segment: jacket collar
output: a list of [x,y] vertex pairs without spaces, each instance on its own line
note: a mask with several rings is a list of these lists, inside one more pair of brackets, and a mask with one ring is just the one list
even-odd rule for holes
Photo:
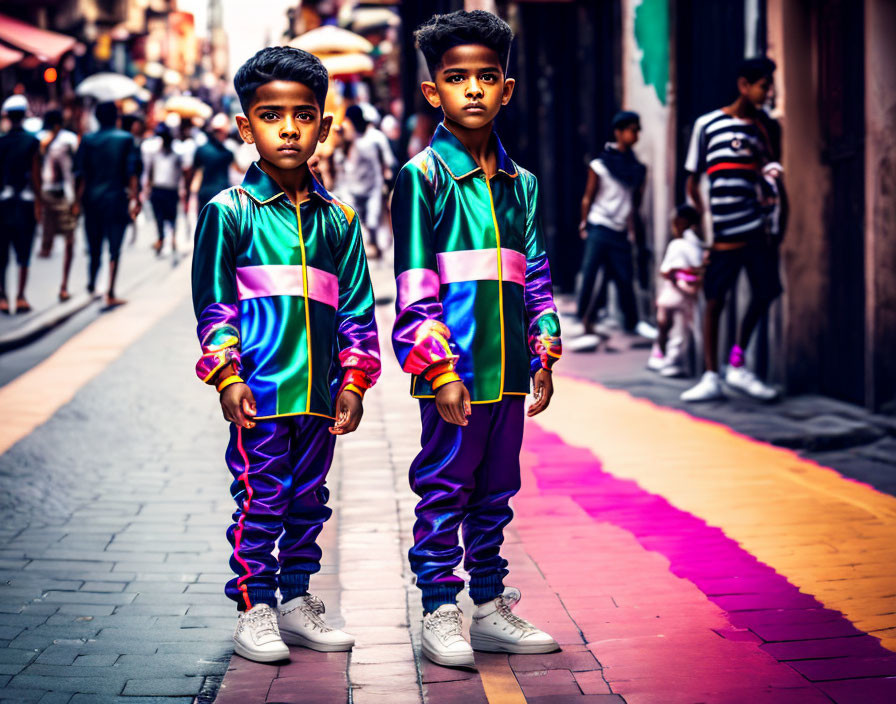
[[[444,123],[440,123],[437,127],[432,139],[430,145],[451,176],[457,180],[473,174],[481,169],[467,149],[453,133],[445,127]],[[495,141],[498,172],[514,178],[518,175],[517,168],[504,149],[497,134],[493,132]]]
[[[247,171],[241,186],[243,190],[259,204],[269,203],[284,195],[282,190],[275,180],[260,168],[257,162],[253,162]],[[328,203],[332,203],[332,198],[323,186],[312,175],[310,192],[310,196],[315,196]]]

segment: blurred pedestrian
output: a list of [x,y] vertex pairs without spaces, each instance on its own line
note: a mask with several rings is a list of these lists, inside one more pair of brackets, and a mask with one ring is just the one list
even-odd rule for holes
[[[739,68],[737,81],[738,97],[733,103],[698,118],[693,129],[685,167],[688,172],[687,194],[700,214],[704,208],[699,182],[703,173],[709,177],[709,201],[713,232],[713,240],[704,279],[706,314],[704,318],[704,358],[706,370],[698,384],[681,394],[682,401],[701,401],[725,398],[718,370],[717,350],[720,320],[728,293],[736,284],[741,270],[745,269],[751,288],[751,299],[728,358],[724,383],[758,400],[771,400],[777,392],[745,367],[745,351],[756,325],[782,291],[777,245],[770,237],[763,171],[775,158],[761,113],[772,86],[775,63],[765,56],[746,60]],[[776,181],[783,185],[781,174],[776,172]]]
[[596,277],[602,270],[607,280],[615,284],[623,317],[625,331],[635,334],[639,321],[634,290],[634,267],[629,231],[644,232],[639,213],[646,178],[646,168],[636,157],[632,148],[639,138],[640,119],[637,113],[622,110],[612,120],[614,142],[607,143],[599,156],[590,162],[586,187],[581,203],[580,235],[586,241],[577,311],[585,335],[594,335],[594,313],[606,303],[603,295],[593,304]]
[[109,255],[109,285],[106,296],[106,304],[111,307],[125,302],[114,294],[123,237],[128,223],[136,217],[142,207],[139,192],[139,153],[132,134],[118,128],[118,109],[113,101],[97,104],[95,115],[100,127],[97,131],[84,136],[77,152],[75,162],[77,208],[83,209],[89,254],[89,262],[87,290],[91,294],[95,293],[96,279],[100,267],[103,243],[108,243]]
[[[146,122],[144,116],[137,112],[122,115],[121,122],[121,129],[132,134],[138,150],[142,154],[143,146],[146,142],[145,131],[146,133]],[[130,244],[132,245],[136,243],[138,232],[138,224],[136,219],[128,226],[131,231]],[[138,179],[142,179],[143,167],[143,159],[138,161]]]
[[73,255],[75,230],[77,223],[75,208],[74,158],[79,144],[78,136],[63,126],[63,113],[59,110],[50,110],[45,114],[41,139],[41,151],[43,155],[41,200],[43,213],[42,226],[42,241],[39,257],[50,257],[55,236],[60,235],[64,238],[64,252],[62,278],[58,297],[60,301],[69,300],[68,283]]
[[337,167],[336,192],[357,211],[371,258],[379,260],[381,253],[377,236],[382,217],[384,178],[384,167],[379,148],[372,137],[367,135],[368,122],[360,106],[352,105],[347,108],[344,121],[341,126],[342,148],[338,154]]
[[32,309],[25,296],[29,265],[37,222],[41,219],[41,205],[39,195],[41,187],[41,166],[40,141],[22,127],[28,110],[28,102],[24,95],[14,94],[5,100],[0,110],[7,118],[10,124],[10,130],[0,138],[0,313],[9,314],[10,307],[6,292],[6,270],[11,246],[14,251],[19,270],[15,313],[20,314],[29,313]]
[[235,159],[234,151],[229,141],[230,119],[226,114],[218,113],[209,122],[208,141],[197,149],[192,165],[187,171],[187,192],[191,193],[197,171],[201,174],[201,178],[197,198],[197,215],[217,193],[231,186],[229,170]]
[[[663,278],[656,302],[658,335],[647,364],[648,368],[668,377],[680,376],[683,372],[683,357],[686,350],[696,308],[703,272],[705,253],[702,239],[698,234],[700,223],[700,217],[694,206],[683,204],[677,207],[671,223],[671,239],[667,247],[659,272]],[[674,337],[669,338],[674,328],[677,332]]]
[[174,150],[174,137],[169,127],[163,123],[156,127],[156,138],[151,145],[144,149],[145,186],[149,191],[149,199],[157,226],[158,238],[154,246],[157,255],[161,254],[164,245],[166,226],[171,228],[171,250],[176,253],[176,225],[181,188],[184,176],[183,157]]

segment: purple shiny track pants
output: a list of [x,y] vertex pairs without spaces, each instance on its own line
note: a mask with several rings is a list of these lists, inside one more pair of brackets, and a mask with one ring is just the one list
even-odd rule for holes
[[[421,450],[410,467],[410,486],[420,498],[415,511],[414,544],[409,553],[410,564],[423,594],[424,611],[432,611],[444,603],[454,603],[458,592],[463,588],[463,580],[453,572],[464,558],[464,567],[470,574],[470,593],[475,603],[482,603],[502,594],[507,561],[500,556],[504,528],[514,516],[508,503],[521,487],[519,457],[522,443],[525,397],[508,395],[501,402],[473,405],[468,426],[462,427],[445,422],[439,415],[434,400],[420,401],[422,422]],[[458,529],[463,531],[463,549],[459,541]]]
[[[233,548],[230,565],[237,576],[226,584],[225,593],[243,610],[260,603],[276,606],[275,590],[279,586],[284,597],[306,593],[309,575],[319,571],[321,554],[315,540],[332,512],[326,505],[329,493],[324,483],[332,461],[335,439],[327,430],[333,421],[317,416],[300,415],[259,421],[254,429],[245,429],[231,424],[231,438],[226,453],[226,461],[234,479],[230,491],[238,506],[226,535]],[[279,553],[277,557],[272,555],[276,543]]]

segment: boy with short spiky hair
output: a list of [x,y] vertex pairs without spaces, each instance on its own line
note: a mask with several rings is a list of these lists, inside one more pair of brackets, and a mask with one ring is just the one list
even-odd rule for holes
[[[412,374],[411,394],[421,402],[423,448],[410,467],[410,484],[419,497],[410,562],[422,593],[424,613],[423,653],[432,660],[445,666],[473,666],[473,650],[520,653],[550,652],[558,647],[553,638],[509,611],[521,597],[518,590],[503,585],[508,563],[500,554],[504,528],[513,517],[508,501],[520,489],[520,457],[525,401],[532,376],[536,401],[528,411],[531,417],[547,408],[552,394],[551,366],[560,355],[559,321],[552,297],[550,273],[538,215],[536,178],[509,159],[493,130],[494,119],[513,94],[514,81],[505,75],[512,36],[509,25],[486,11],[459,12],[433,17],[415,35],[433,78],[420,86],[428,102],[445,113],[429,147],[406,163],[397,178],[392,206],[398,296],[393,345],[402,368]],[[470,578],[470,594],[475,604],[470,643],[463,638],[456,596],[465,584],[454,572],[462,557]],[[464,548],[460,548],[458,531],[463,530]]]
[[328,82],[327,71],[316,57],[298,49],[275,47],[261,50],[238,70],[234,83],[245,114],[236,118],[242,140],[256,145],[261,159],[250,167],[241,186],[222,191],[201,211],[193,260],[193,299],[202,351],[196,370],[202,380],[217,387],[224,416],[231,424],[231,440],[225,457],[234,479],[230,490],[238,506],[227,534],[234,549],[230,564],[236,574],[224,590],[242,611],[233,640],[237,654],[265,663],[289,657],[284,641],[322,651],[350,650],[355,639],[323,622],[323,602],[308,593],[309,577],[320,569],[321,551],[315,541],[331,512],[325,482],[337,436],[355,431],[361,419],[363,394],[379,376],[380,366],[373,297],[358,221],[353,210],[332,197],[311,174],[307,162],[318,142],[325,141],[333,118],[323,114]]

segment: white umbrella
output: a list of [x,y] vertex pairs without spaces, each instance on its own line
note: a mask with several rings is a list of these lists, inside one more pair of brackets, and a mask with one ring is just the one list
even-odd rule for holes
[[103,72],[89,76],[77,86],[75,91],[78,96],[90,96],[101,102],[120,100],[137,95],[141,91],[141,87],[130,78],[121,74],[107,72]]
[[327,70],[330,78],[342,76],[359,75],[369,75],[373,72],[374,66],[373,60],[367,54],[354,53],[350,54],[338,54],[320,55],[319,57],[324,66]]
[[369,41],[357,34],[331,25],[325,25],[302,34],[289,42],[289,46],[302,49],[316,55],[331,54],[346,52],[370,53],[375,48]]

